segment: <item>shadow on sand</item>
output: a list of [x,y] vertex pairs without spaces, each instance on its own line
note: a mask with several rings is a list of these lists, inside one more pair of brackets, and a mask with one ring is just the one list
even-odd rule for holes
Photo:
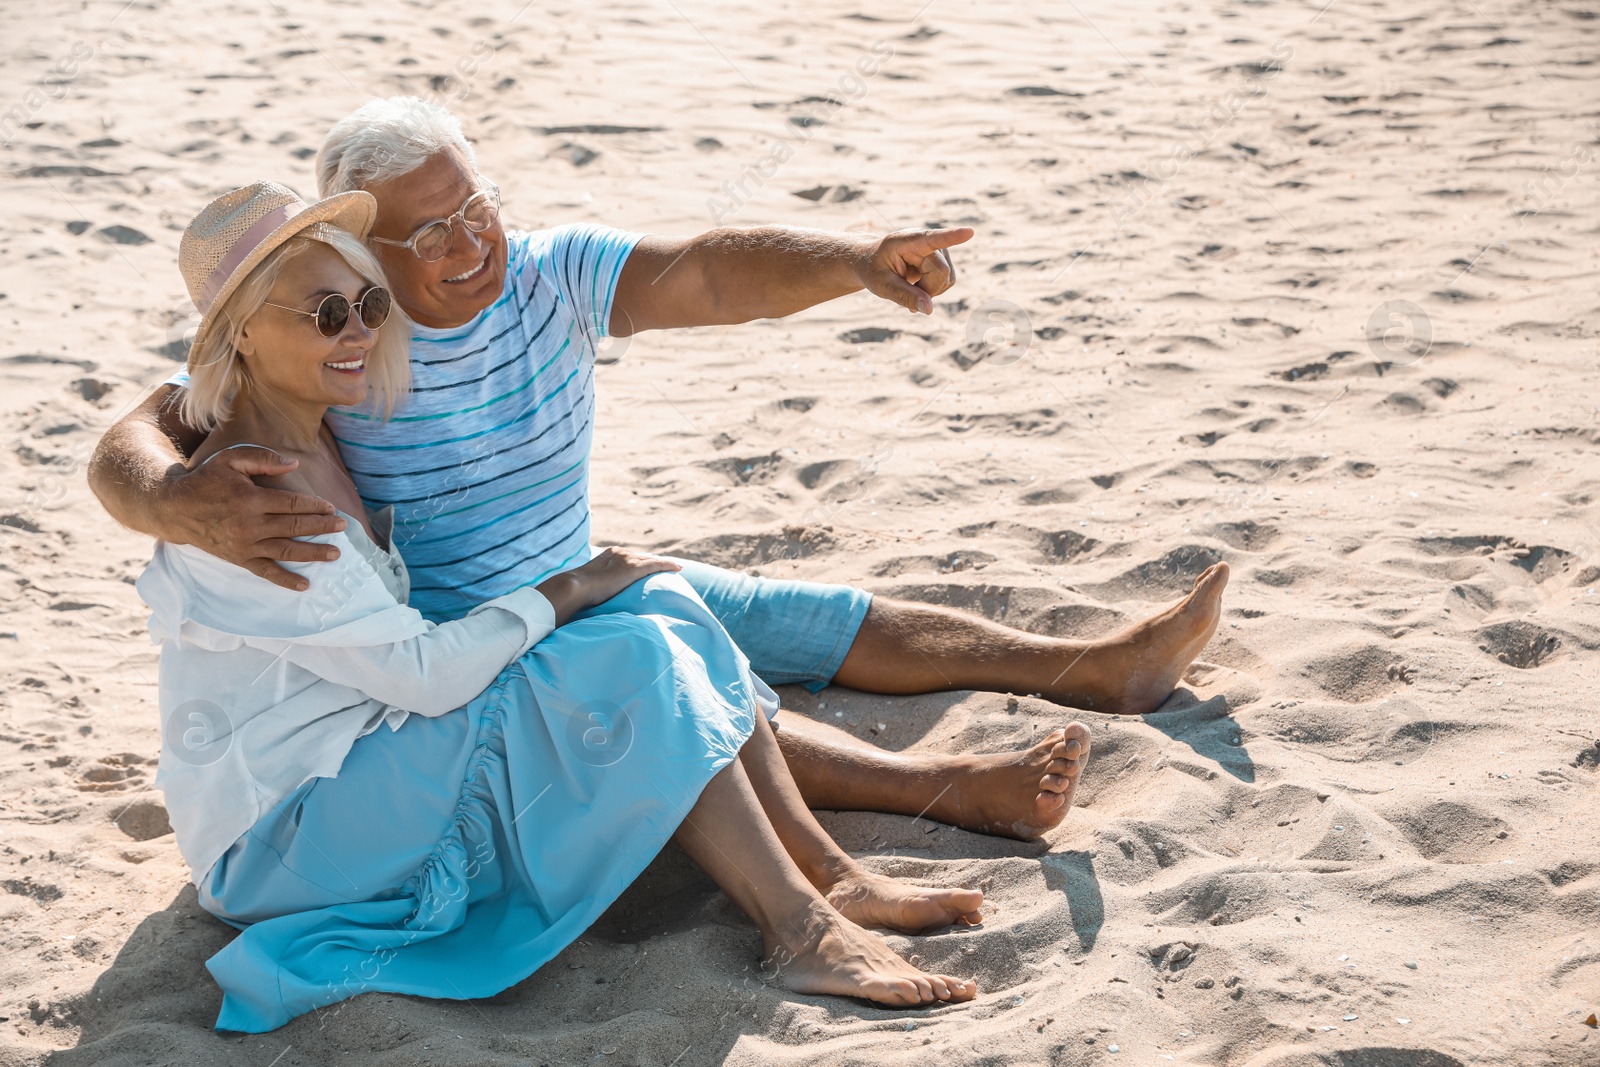
[[1254,763],[1244,745],[1239,725],[1231,716],[1231,710],[1225,697],[1219,695],[1195,704],[1189,690],[1180,689],[1157,711],[1141,717],[1143,722],[1171,738],[1186,745],[1196,754],[1242,782],[1253,783],[1256,779]]
[[1098,878],[1094,870],[1092,853],[1083,851],[1044,854],[1040,860],[1046,884],[1051,890],[1061,892],[1066,901],[1072,926],[1082,951],[1086,953],[1093,949],[1105,919],[1105,908]]

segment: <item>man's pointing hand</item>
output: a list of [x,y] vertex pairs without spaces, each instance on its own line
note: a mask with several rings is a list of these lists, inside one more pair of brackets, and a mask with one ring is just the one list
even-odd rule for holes
[[915,313],[932,314],[932,298],[947,290],[954,284],[956,276],[947,248],[971,240],[975,231],[967,226],[946,229],[897,231],[881,238],[856,265],[857,274],[866,289]]

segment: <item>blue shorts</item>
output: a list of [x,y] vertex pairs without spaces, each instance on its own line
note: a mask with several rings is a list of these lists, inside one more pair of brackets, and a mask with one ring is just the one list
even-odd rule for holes
[[815,693],[831,681],[846,657],[871,603],[871,594],[848,586],[793,580],[760,578],[686,559],[670,557],[682,565],[682,574],[749,659],[752,670],[769,685],[801,684]]

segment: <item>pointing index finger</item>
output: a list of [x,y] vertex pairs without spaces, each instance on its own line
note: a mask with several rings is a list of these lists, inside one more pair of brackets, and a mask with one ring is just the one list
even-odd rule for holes
[[956,227],[929,231],[914,235],[910,240],[910,244],[922,256],[930,255],[936,251],[967,242],[975,236],[975,230],[970,227]]

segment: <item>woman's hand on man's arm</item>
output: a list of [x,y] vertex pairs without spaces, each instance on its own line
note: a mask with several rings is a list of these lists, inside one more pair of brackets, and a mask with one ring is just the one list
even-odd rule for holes
[[281,561],[315,562],[336,559],[339,551],[331,545],[295,539],[342,530],[346,524],[329,503],[313,496],[257,486],[251,476],[285,474],[298,464],[264,448],[237,448],[222,452],[192,471],[184,460],[205,438],[181,423],[176,414],[176,386],[164,385],[106,432],[95,451],[88,472],[90,487],[110,514],[124,525],[166,542],[190,544],[290,590],[304,591],[306,580],[277,564]]
[[562,626],[577,612],[610,599],[635,582],[653,573],[680,571],[682,566],[672,561],[623,548],[613,547],[604,550],[586,564],[547,579],[535,588],[548,599],[555,612],[555,626]]

